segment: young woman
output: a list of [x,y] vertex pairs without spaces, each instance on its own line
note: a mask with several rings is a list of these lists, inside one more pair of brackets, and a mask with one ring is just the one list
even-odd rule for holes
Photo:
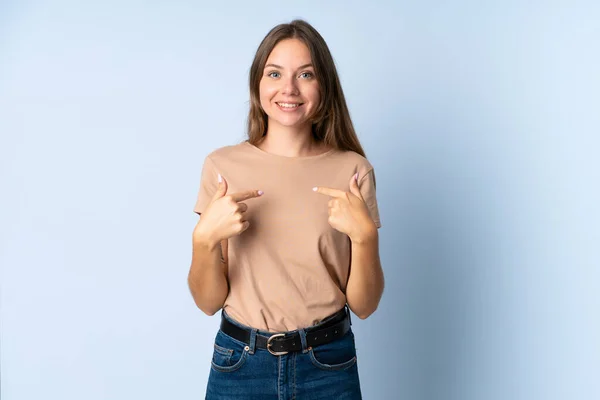
[[250,108],[247,140],[239,144],[220,148],[209,154],[204,161],[198,198],[194,209],[201,217],[193,233],[193,255],[188,281],[195,304],[209,316],[221,309],[221,325],[216,335],[206,399],[360,399],[361,395],[354,337],[348,308],[363,320],[376,310],[383,291],[384,279],[379,257],[377,228],[381,227],[375,191],[375,175],[354,131],[332,56],[322,36],[307,22],[296,20],[272,29],[260,44],[250,70]]

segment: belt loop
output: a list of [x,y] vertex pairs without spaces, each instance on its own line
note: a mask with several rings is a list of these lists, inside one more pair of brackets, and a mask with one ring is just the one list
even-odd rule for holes
[[348,305],[346,302],[345,306],[350,324],[351,326],[352,324],[350,312],[350,310]]
[[255,353],[256,345],[257,329],[252,329],[250,333],[249,346],[249,354],[253,355]]
[[300,336],[302,349],[303,354],[308,352],[308,349],[306,337],[306,333],[304,328],[299,328],[298,331]]

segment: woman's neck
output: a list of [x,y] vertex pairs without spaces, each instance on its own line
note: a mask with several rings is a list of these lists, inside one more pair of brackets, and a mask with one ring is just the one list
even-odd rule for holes
[[310,126],[301,130],[285,127],[273,126],[269,126],[266,135],[257,147],[269,153],[282,156],[291,157],[300,157],[313,156],[328,151],[329,147],[322,142],[315,140]]

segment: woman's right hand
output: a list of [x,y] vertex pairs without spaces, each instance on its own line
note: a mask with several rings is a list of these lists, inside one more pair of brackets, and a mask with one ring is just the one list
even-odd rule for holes
[[245,218],[244,214],[248,208],[247,204],[243,203],[242,201],[261,196],[263,192],[259,190],[250,190],[226,195],[228,186],[225,178],[218,175],[221,179],[216,192],[200,219],[193,232],[193,239],[194,243],[204,243],[214,247],[221,241],[243,232],[249,227],[249,223]]

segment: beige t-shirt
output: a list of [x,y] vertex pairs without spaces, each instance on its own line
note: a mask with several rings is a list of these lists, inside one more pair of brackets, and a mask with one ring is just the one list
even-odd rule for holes
[[217,174],[224,176],[228,183],[228,194],[248,190],[263,190],[262,196],[244,201],[248,206],[245,216],[250,223],[248,230],[228,239],[228,278],[231,289],[222,308],[235,320],[245,325],[269,332],[282,332],[311,326],[344,307],[346,303],[345,293],[350,265],[351,244],[349,237],[333,228],[328,222],[328,202],[331,197],[312,191],[313,187],[320,186],[349,191],[350,178],[358,171],[360,190],[376,226],[381,227],[375,191],[375,178],[373,168],[367,159],[352,151],[331,150],[315,156],[289,157],[270,154],[245,141],[239,144],[220,148],[206,156],[202,170],[200,188],[194,211],[199,214],[203,212],[213,197],[218,184]]

